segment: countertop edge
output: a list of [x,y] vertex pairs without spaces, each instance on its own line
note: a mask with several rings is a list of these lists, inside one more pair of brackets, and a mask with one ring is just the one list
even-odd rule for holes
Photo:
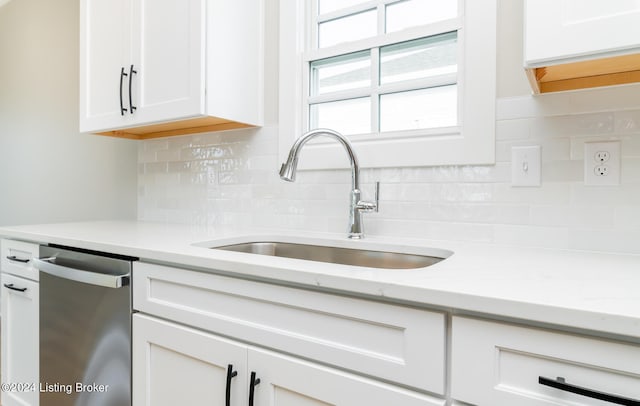
[[487,315],[497,317],[585,330],[603,334],[623,337],[629,341],[640,342],[640,314],[636,317],[604,311],[593,311],[577,308],[564,307],[504,298],[470,294],[463,291],[433,289],[385,280],[367,279],[367,275],[344,275],[316,272],[311,269],[293,269],[296,265],[276,267],[261,265],[252,260],[246,262],[193,254],[194,250],[185,248],[187,252],[181,253],[168,248],[130,245],[126,241],[122,243],[97,239],[74,238],[23,230],[18,227],[0,227],[0,237],[32,242],[56,244],[137,257],[143,260],[201,270],[211,269],[213,273],[273,283],[283,284],[367,297],[373,299],[434,307],[468,314]]

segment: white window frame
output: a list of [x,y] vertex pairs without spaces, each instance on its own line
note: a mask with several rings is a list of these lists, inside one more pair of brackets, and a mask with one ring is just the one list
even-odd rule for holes
[[[457,85],[458,89],[458,126],[453,127],[380,133],[350,136],[362,167],[389,167],[488,164],[495,164],[496,45],[497,9],[496,0],[459,0],[461,18],[443,23],[458,31],[459,57]],[[280,0],[279,85],[279,158],[284,161],[293,142],[306,131],[308,117],[306,98],[308,94],[308,38],[305,25],[308,21],[312,0]],[[328,169],[347,168],[348,162],[340,144],[329,142],[318,142],[307,145],[299,162],[299,169]],[[402,42],[410,37],[430,35],[427,27],[417,27],[386,35],[393,42]],[[347,52],[361,50],[347,43],[340,45]],[[314,59],[321,55],[322,50],[312,52]]]

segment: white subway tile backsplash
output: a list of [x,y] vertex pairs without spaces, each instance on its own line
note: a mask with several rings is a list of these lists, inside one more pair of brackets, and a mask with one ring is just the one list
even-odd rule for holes
[[640,205],[622,205],[614,208],[614,217],[615,227],[620,229],[629,228],[635,228],[640,229]]
[[625,110],[621,111],[617,111],[614,113],[615,121],[615,131],[618,133],[640,133],[640,110]]
[[494,184],[494,201],[508,203],[548,204],[559,205],[570,203],[571,195],[571,190],[569,184],[565,183],[561,183],[543,182],[540,187],[532,187],[528,188],[518,187],[513,187],[508,183]]
[[549,227],[530,225],[505,225],[499,224],[494,226],[494,231],[493,242],[506,245],[531,246],[553,248],[567,248],[569,241],[569,227]]
[[[365,199],[373,199],[374,182],[380,181],[380,212],[365,214],[366,234],[377,235],[605,251],[640,253],[640,147],[640,101],[637,97],[640,85],[620,88],[500,99],[497,103],[496,142],[496,165],[480,165],[365,169],[361,170],[361,189]],[[298,171],[296,183],[279,180],[278,126],[183,136],[141,142],[138,153],[139,219],[153,221],[191,223],[204,226],[233,225],[313,231],[346,232],[351,176],[350,170]],[[583,181],[584,142],[619,139],[622,143],[622,178],[620,186],[609,187],[584,186]],[[540,187],[511,187],[511,147],[540,144],[542,152],[542,183]]]
[[619,137],[622,141],[621,147],[621,151],[622,157],[633,158],[640,158],[640,133],[634,135]]
[[167,173],[168,163],[166,162],[150,162],[145,164],[145,173],[150,174],[152,174]]
[[[608,252],[629,253],[638,253],[638,241],[640,241],[640,228],[620,227],[607,229],[595,230],[585,227],[576,228],[569,229],[569,244],[568,248],[583,250]],[[606,272],[606,268],[602,271]]]
[[635,158],[631,158],[623,159],[621,163],[621,182],[624,186],[631,187],[640,187],[640,158]]
[[591,228],[598,229],[610,227],[614,226],[614,210],[608,206],[583,206],[579,207],[571,206],[532,206],[531,211],[531,224],[539,226],[556,226],[579,227],[587,226]]
[[527,140],[530,136],[530,119],[510,119],[508,120],[501,120],[496,122],[496,141],[515,140]]
[[566,183],[583,182],[584,178],[584,165],[582,161],[568,160],[559,160],[555,161],[549,161],[545,162],[543,161],[541,170],[542,172],[542,182],[561,182]]
[[640,108],[640,100],[638,97],[640,90],[640,85],[636,84],[606,87],[566,93],[569,97],[572,110],[569,114],[574,113],[627,110]]
[[631,204],[640,206],[640,184],[622,184],[619,186],[586,186],[583,183],[571,185],[571,204],[576,207],[588,205],[609,206],[614,208],[623,205],[627,205]]

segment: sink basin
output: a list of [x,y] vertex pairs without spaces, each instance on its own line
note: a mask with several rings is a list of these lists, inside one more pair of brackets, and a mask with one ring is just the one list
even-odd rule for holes
[[210,248],[215,249],[238,252],[306,260],[356,266],[390,269],[413,269],[427,267],[441,261],[451,254],[440,256],[435,256],[410,253],[404,253],[354,248],[347,248],[286,242],[262,241],[253,241],[213,247]]

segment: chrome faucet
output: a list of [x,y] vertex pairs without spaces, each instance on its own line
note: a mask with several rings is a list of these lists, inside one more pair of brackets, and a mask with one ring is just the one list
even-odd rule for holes
[[282,180],[291,182],[295,181],[298,157],[303,145],[310,140],[318,136],[328,136],[336,140],[341,143],[348,155],[351,168],[352,187],[350,199],[350,211],[348,233],[348,238],[355,239],[359,239],[364,238],[363,224],[361,214],[364,212],[378,212],[379,190],[379,182],[376,182],[375,193],[375,202],[362,201],[359,180],[359,167],[357,158],[349,141],[346,137],[335,131],[328,129],[315,129],[304,134],[298,138],[291,148],[286,162],[282,164],[279,174]]

